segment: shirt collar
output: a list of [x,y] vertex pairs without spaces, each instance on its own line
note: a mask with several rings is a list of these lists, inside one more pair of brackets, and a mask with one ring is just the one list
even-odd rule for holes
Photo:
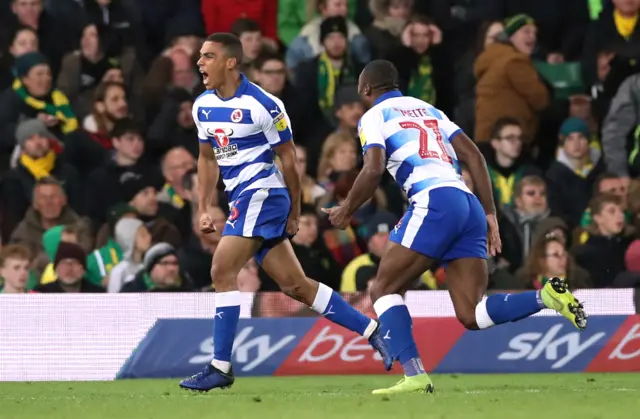
[[378,97],[374,102],[374,106],[386,100],[391,98],[402,97],[403,95],[399,90],[395,89],[385,93]]

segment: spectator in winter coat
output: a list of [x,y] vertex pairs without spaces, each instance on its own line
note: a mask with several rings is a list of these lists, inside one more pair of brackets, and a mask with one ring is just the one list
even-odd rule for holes
[[549,103],[549,92],[539,77],[531,60],[531,55],[536,44],[536,31],[535,22],[527,15],[517,15],[506,20],[504,32],[501,41],[490,45],[482,52],[475,62],[474,71],[477,79],[476,94],[476,115],[475,140],[479,142],[488,142],[491,137],[491,129],[500,117],[511,117],[517,119],[522,125],[525,142],[529,143],[534,140],[538,126],[538,118],[537,113],[546,108]]
[[589,237],[585,243],[577,246],[573,250],[573,254],[578,264],[589,272],[596,288],[611,287],[617,275],[625,270],[625,253],[631,241],[631,232],[625,228],[624,215],[620,198],[611,194],[602,194],[595,197],[590,205],[593,221],[590,227]]
[[33,194],[33,203],[11,235],[9,242],[24,245],[30,249],[36,260],[44,260],[45,262],[39,266],[43,269],[48,258],[44,251],[42,237],[45,232],[52,227],[60,225],[76,225],[78,242],[86,249],[93,249],[93,236],[89,221],[81,217],[68,206],[66,197],[62,188],[58,182],[51,178],[43,178],[36,183]]
[[492,150],[487,157],[487,164],[494,192],[496,202],[501,207],[510,206],[514,204],[515,197],[514,193],[515,185],[526,175],[541,175],[540,170],[528,162],[526,157],[523,153],[523,133],[519,122],[512,118],[501,118],[496,122],[490,143]]
[[93,112],[93,101],[94,93],[98,85],[105,82],[116,82],[123,83],[128,88],[130,98],[135,102],[140,99],[143,76],[142,69],[136,60],[135,51],[130,48],[125,49],[120,55],[114,56],[107,55],[104,49],[104,34],[99,33],[98,27],[93,23],[88,23],[83,29],[82,36],[80,40],[80,49],[66,55],[63,60],[61,70],[57,80],[57,87],[68,96],[75,112],[81,119]]
[[107,289],[109,293],[119,292],[126,283],[133,280],[137,272],[143,268],[143,257],[146,251],[151,247],[152,239],[150,232],[139,219],[131,218],[123,218],[116,224],[115,231],[115,240],[123,251],[123,259],[113,268],[108,276],[108,284]]
[[522,266],[530,250],[534,233],[539,223],[550,215],[550,211],[548,207],[546,186],[544,181],[540,176],[530,175],[522,178],[515,186],[515,198],[513,207],[505,207],[500,214],[499,224],[503,247],[501,266],[508,264],[509,271],[513,272]]
[[115,152],[101,166],[96,168],[90,175],[86,183],[92,186],[86,189],[86,214],[99,226],[106,220],[106,210],[116,204],[124,201],[122,189],[122,184],[129,179],[145,176],[150,176],[151,170],[141,159],[144,149],[144,142],[137,124],[130,119],[126,118],[117,120],[111,133],[111,139]]
[[86,264],[86,253],[80,245],[73,243],[61,242],[57,251],[54,262],[54,266],[57,279],[53,282],[39,286],[33,291],[41,293],[100,293],[105,292],[103,288],[90,283],[84,279]]
[[167,243],[157,243],[148,250],[145,254],[143,262],[143,269],[138,272],[133,280],[124,285],[121,292],[183,292],[192,290],[191,284],[181,278],[176,248]]
[[63,140],[65,135],[69,134],[78,129],[78,122],[72,110],[67,97],[59,90],[53,87],[51,70],[46,57],[38,52],[29,52],[17,58],[15,64],[16,78],[11,87],[0,94],[0,139],[1,143],[0,147],[8,155],[7,151],[14,149],[16,126],[25,119],[40,119],[56,137]]
[[367,39],[362,34],[357,25],[348,19],[348,3],[344,0],[318,0],[319,16],[313,19],[304,26],[297,37],[293,39],[287,50],[286,57],[286,62],[288,68],[297,70],[297,66],[304,61],[309,60],[317,56],[323,52],[325,48],[323,41],[321,26],[322,22],[329,18],[340,17],[345,19],[346,25],[345,35],[348,41],[348,50],[351,54],[350,59],[361,66],[370,61],[371,57],[370,48]]
[[566,119],[559,130],[560,147],[556,160],[552,162],[546,174],[549,187],[549,201],[552,212],[566,221],[571,229],[579,225],[584,211],[588,205],[596,178],[603,169],[600,150],[590,146],[589,141],[591,134],[587,125],[583,120],[574,117]]
[[198,144],[192,140],[197,134],[192,114],[193,99],[191,94],[186,90],[178,88],[168,89],[159,112],[149,127],[147,134],[148,141],[146,145],[145,155],[151,160],[156,161],[162,158],[164,154],[174,147],[185,147],[192,156],[198,156]]
[[[628,146],[632,137],[638,138],[639,133],[637,129],[640,125],[640,74],[634,74],[626,79],[620,86],[610,105],[610,107],[602,126],[602,144],[607,170],[618,175],[628,183],[630,172],[634,175],[640,175],[640,160],[637,156],[639,151],[637,145],[632,149]],[[632,150],[630,154],[627,150]]]
[[3,217],[2,222],[9,228],[20,220],[24,216],[32,201],[35,184],[41,179],[52,177],[61,182],[70,207],[77,212],[82,213],[83,208],[81,199],[82,189],[78,174],[74,167],[64,162],[54,148],[60,149],[56,137],[46,127],[44,123],[37,119],[23,121],[17,128],[16,137],[20,151],[16,166],[7,173],[3,182],[0,196],[2,200],[0,204],[3,210]]
[[369,28],[364,31],[364,34],[368,40],[371,47],[373,59],[380,59],[385,57],[396,48],[399,48],[403,46],[401,37],[410,17],[413,0],[373,0],[368,3],[375,20]]

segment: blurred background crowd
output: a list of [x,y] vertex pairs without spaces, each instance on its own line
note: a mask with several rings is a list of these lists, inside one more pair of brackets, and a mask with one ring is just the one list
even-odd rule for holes
[[[214,218],[219,233],[203,235],[197,229],[197,136],[191,113],[193,100],[204,91],[196,64],[202,39],[211,32],[234,32],[243,43],[243,70],[251,80],[283,101],[292,122],[304,200],[299,232],[293,239],[294,249],[307,275],[343,292],[365,291],[374,275],[388,237],[407,205],[403,191],[387,175],[373,198],[356,213],[351,227],[343,231],[332,228],[318,209],[341,202],[351,188],[363,158],[355,126],[366,110],[357,95],[356,82],[363,65],[375,58],[389,59],[398,67],[402,92],[433,103],[472,136],[486,157],[498,204],[503,253],[490,261],[490,289],[537,289],[553,276],[565,276],[573,288],[634,287],[640,280],[640,188],[636,179],[640,172],[640,0],[0,0],[0,287],[3,292],[122,292],[211,290],[210,265],[229,211],[221,186]],[[242,291],[277,290],[275,283],[251,260],[237,278]],[[440,266],[415,279],[414,289],[446,289],[446,274]],[[461,175],[473,191],[473,183],[463,166]]]

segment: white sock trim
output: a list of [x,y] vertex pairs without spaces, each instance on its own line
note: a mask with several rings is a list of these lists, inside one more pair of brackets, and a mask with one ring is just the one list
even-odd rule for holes
[[318,290],[311,308],[315,311],[320,314],[324,314],[328,306],[333,293],[333,290],[325,284],[319,283]]
[[374,309],[378,317],[382,316],[386,311],[395,306],[406,305],[402,296],[398,294],[390,294],[382,297],[377,300],[374,304]]
[[229,373],[231,367],[231,363],[227,361],[221,361],[213,359],[211,362],[211,365],[224,373]]
[[495,324],[489,315],[486,307],[486,303],[487,299],[485,298],[477,305],[475,311],[476,323],[480,329],[485,329],[494,326]]
[[364,332],[362,336],[366,338],[367,339],[369,339],[378,326],[378,322],[372,319],[367,327]]
[[230,291],[226,292],[215,292],[215,304],[216,308],[224,307],[237,306],[241,305],[241,293],[238,291]]

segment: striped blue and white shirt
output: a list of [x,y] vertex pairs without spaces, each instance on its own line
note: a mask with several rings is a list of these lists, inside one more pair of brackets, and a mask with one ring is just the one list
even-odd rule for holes
[[412,97],[404,96],[398,91],[391,91],[379,97],[372,108],[365,113],[358,124],[358,130],[364,154],[371,147],[381,147],[386,151],[387,169],[397,182],[406,192],[411,202],[419,202],[423,199],[428,199],[428,190],[439,187],[452,186],[471,193],[462,180],[458,160],[450,140],[462,130],[442,112],[428,103]]
[[271,188],[287,188],[283,177],[275,163],[275,154],[272,148],[292,139],[290,121],[280,100],[247,80],[245,76],[241,74],[242,80],[234,96],[228,99],[221,99],[213,90],[205,92],[196,99],[193,106],[193,116],[198,132],[199,142],[211,144],[219,167],[229,202],[233,202],[243,191],[254,189]]

